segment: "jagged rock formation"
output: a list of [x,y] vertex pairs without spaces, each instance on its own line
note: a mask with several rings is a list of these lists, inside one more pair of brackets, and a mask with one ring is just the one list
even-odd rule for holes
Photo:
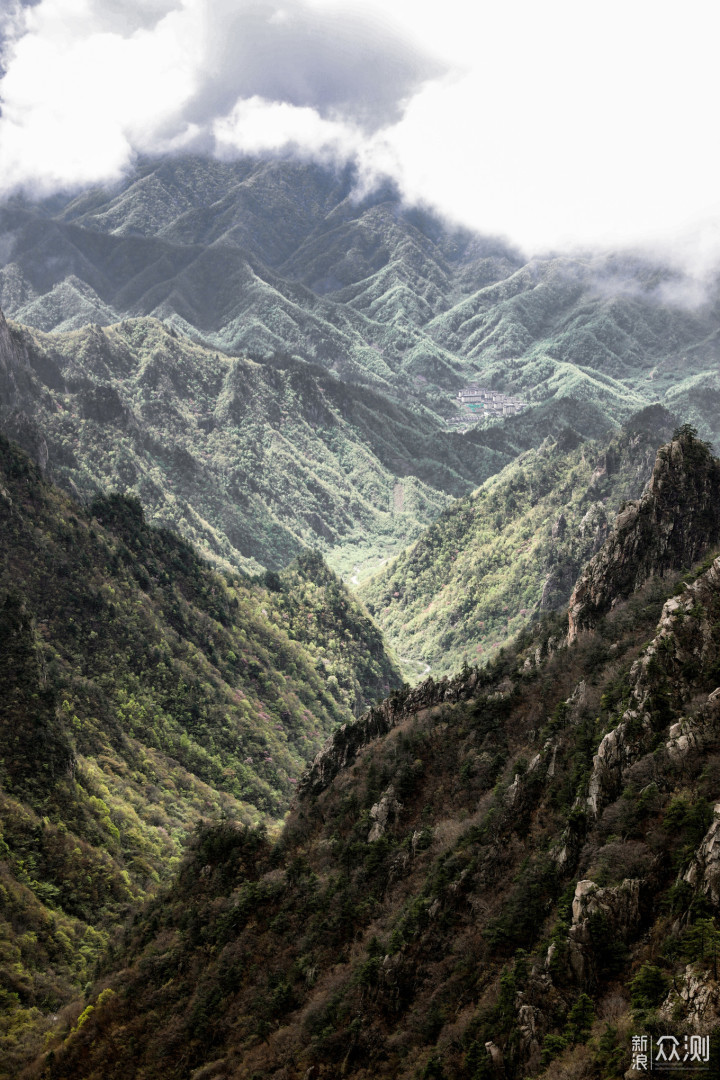
[[582,986],[590,985],[598,979],[594,961],[593,936],[591,926],[593,916],[600,918],[602,927],[621,941],[630,941],[641,919],[641,881],[637,879],[625,879],[617,886],[610,888],[601,888],[593,880],[581,880],[577,884],[572,904],[572,923],[568,934],[569,962],[575,977]]
[[43,474],[47,472],[49,453],[46,440],[36,421],[26,410],[33,391],[33,375],[27,352],[13,335],[0,309],[0,430],[20,445],[38,465]]
[[720,462],[712,456],[707,445],[699,442],[687,428],[681,435],[658,451],[653,473],[646,490],[639,501],[630,503],[618,514],[610,538],[584,571],[573,591],[569,606],[569,639],[574,640],[580,631],[588,628],[617,601],[629,595],[653,575],[663,576],[667,571],[690,567],[711,547],[720,543]]
[[720,987],[716,980],[709,978],[706,974],[697,972],[694,965],[687,965],[685,972],[675,980],[678,989],[673,989],[658,1010],[659,1017],[668,1025],[674,1022],[678,1013],[683,1014],[690,1029],[698,1033],[705,1032],[716,1025],[720,1010]]
[[[690,752],[699,752],[716,737],[720,711],[720,694],[714,684],[720,681],[718,620],[720,616],[720,556],[695,581],[665,603],[655,636],[629,672],[629,701],[620,721],[602,739],[594,759],[588,788],[587,805],[592,814],[597,814],[606,800],[618,792],[631,765],[649,749],[658,730],[687,698],[691,690],[702,690],[708,696],[691,717],[684,717],[669,727],[665,750],[674,763],[680,763]],[[698,686],[698,672],[704,673]]]
[[714,806],[713,821],[697,852],[696,857],[684,876],[685,882],[705,893],[716,907],[720,907],[720,802]]
[[2,311],[0,311],[0,394],[3,401],[11,404],[17,393],[16,379],[17,379],[18,360],[15,343],[11,335],[9,327]]
[[379,801],[370,808],[369,815],[373,823],[368,834],[368,843],[376,841],[384,835],[388,826],[402,809],[401,805],[395,795],[394,789],[391,784]]

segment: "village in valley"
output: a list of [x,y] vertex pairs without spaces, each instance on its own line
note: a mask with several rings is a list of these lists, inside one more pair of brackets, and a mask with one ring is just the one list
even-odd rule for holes
[[453,426],[466,426],[484,417],[497,417],[513,415],[521,412],[527,407],[527,403],[498,391],[481,387],[472,384],[459,391],[457,397],[460,404],[463,408],[462,412],[448,418],[447,423]]

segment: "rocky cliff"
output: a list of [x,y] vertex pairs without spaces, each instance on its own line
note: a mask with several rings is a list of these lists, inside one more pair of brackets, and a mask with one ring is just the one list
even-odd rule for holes
[[652,476],[640,500],[629,502],[618,515],[609,539],[583,572],[574,589],[569,603],[569,637],[572,642],[580,631],[592,627],[597,618],[653,576],[662,576],[669,571],[690,567],[711,547],[720,543],[720,462],[712,456],[708,445],[698,440],[694,431],[686,426],[678,431],[678,436],[658,451]]
[[0,313],[0,430],[24,449],[38,465],[44,475],[47,469],[49,453],[46,440],[32,415],[28,414],[25,407],[36,390],[27,351],[13,334],[1,310]]

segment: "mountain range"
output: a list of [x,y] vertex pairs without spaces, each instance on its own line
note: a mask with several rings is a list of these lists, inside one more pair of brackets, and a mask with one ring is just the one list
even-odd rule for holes
[[[641,254],[549,254],[529,260],[500,240],[475,235],[401,199],[391,184],[363,192],[353,171],[282,159],[220,162],[178,157],[141,161],[119,185],[37,201],[17,196],[0,206],[0,348],[0,1074],[3,1080],[335,1080],[485,1080],[489,1077],[606,1080],[628,1073],[632,1033],[707,1038],[708,1067],[720,1069],[718,955],[720,517],[718,289]],[[457,393],[475,383],[526,403],[515,416],[472,414]]]
[[17,320],[45,331],[111,324],[126,316],[154,316],[212,347],[235,354],[288,352],[321,364],[347,382],[361,381],[432,406],[444,417],[451,412],[450,394],[475,376],[536,403],[562,395],[600,403],[608,416],[616,419],[655,400],[693,412],[686,419],[714,430],[717,387],[717,289],[693,290],[679,272],[641,256],[548,256],[528,261],[506,245],[449,225],[427,210],[406,207],[388,184],[362,196],[353,172],[288,161],[244,160],[230,163],[178,158],[145,162],[113,191],[102,189],[36,204],[17,197],[0,208],[0,306]]

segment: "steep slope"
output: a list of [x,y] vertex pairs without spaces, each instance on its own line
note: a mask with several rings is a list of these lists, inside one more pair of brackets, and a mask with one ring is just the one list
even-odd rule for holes
[[462,383],[478,378],[535,404],[562,396],[596,403],[612,423],[659,399],[710,437],[718,437],[718,293],[713,283],[704,296],[672,269],[635,256],[611,255],[536,258],[528,263],[502,243],[451,227],[430,213],[406,207],[390,184],[360,198],[351,170],[337,171],[291,160],[216,162],[194,158],[146,161],[119,186],[37,205],[17,198],[0,207],[0,305],[16,319],[43,330],[79,328],[91,321],[107,325],[127,316],[154,315],[213,348],[231,352],[289,352],[322,365],[347,380],[368,383],[392,395],[412,399],[447,417],[455,411],[453,398]]
[[286,810],[298,776],[330,731],[401,682],[377,629],[318,555],[310,556],[267,584],[215,573],[178,536],[146,526],[137,500],[116,496],[98,498],[85,510],[41,480],[38,468],[19,449],[0,436],[0,821],[0,938],[0,998],[4,1033],[0,1057],[12,1076],[23,1047],[86,982],[111,927],[170,873],[194,824],[206,816],[246,822],[276,821]]
[[[595,630],[568,644],[560,619],[529,632],[487,668],[400,692],[334,737],[312,766],[281,840],[273,845],[261,833],[226,826],[200,831],[173,889],[129,930],[113,974],[108,965],[88,999],[64,1020],[53,1050],[26,1074],[113,1080],[133,1076],[287,1080],[337,1076],[468,1080],[535,1075],[609,1080],[627,1074],[634,1035],[703,1036],[702,1053],[711,1073],[720,1066],[719,903],[716,837],[720,815],[720,708],[719,699],[720,558],[710,556],[683,579],[657,575],[597,620]],[[628,550],[616,550],[605,571],[622,575]]]
[[[446,430],[426,409],[395,403],[366,387],[346,384],[319,367],[282,355],[263,361],[229,357],[189,342],[153,319],[128,320],[108,328],[91,327],[71,334],[44,335],[6,324],[0,314],[0,426],[29,451],[54,478],[83,498],[119,488],[137,493],[154,522],[175,528],[214,559],[255,573],[263,567],[279,569],[306,547],[320,546],[344,575],[354,576],[353,566],[366,572],[417,536],[451,501],[503,466],[544,432],[562,427],[567,411],[557,407],[542,410],[531,420],[520,415],[503,431],[460,433]],[[599,421],[587,413],[588,425]]]
[[360,593],[404,664],[405,675],[413,680],[426,669],[436,675],[452,673],[464,663],[492,657],[538,612],[565,608],[582,565],[602,546],[617,510],[628,499],[639,495],[651,475],[657,444],[670,436],[674,426],[673,418],[661,407],[650,407],[633,417],[615,439],[587,442],[571,428],[524,454],[485,484],[444,511],[416,543],[362,586]]
[[720,543],[720,507],[716,498],[720,477],[720,463],[712,456],[709,445],[698,442],[694,429],[686,425],[672,442],[659,450],[650,482],[641,499],[624,506],[606,544],[587,568],[574,588],[569,606],[569,633],[572,641],[582,629],[592,625],[597,616],[638,587],[652,575],[688,567],[698,560],[707,549]]

